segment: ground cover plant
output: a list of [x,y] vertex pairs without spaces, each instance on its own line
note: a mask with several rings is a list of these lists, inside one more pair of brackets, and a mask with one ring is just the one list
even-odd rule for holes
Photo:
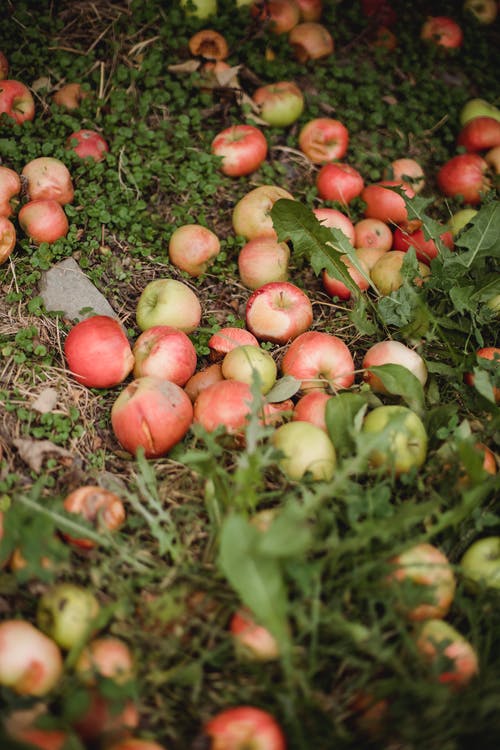
[[[499,391],[500,205],[498,198],[498,78],[499,20],[477,18],[462,2],[323,2],[320,21],[334,42],[316,59],[292,46],[287,32],[272,30],[272,9],[219,0],[217,12],[203,19],[188,2],[7,2],[0,39],[0,103],[5,80],[24,83],[33,99],[24,122],[0,106],[0,112],[0,246],[0,512],[0,747],[149,749],[127,736],[173,748],[379,748],[460,750],[480,741],[483,748],[499,747],[500,648]],[[154,326],[144,290],[164,278],[179,292],[174,311],[188,305],[168,334],[178,347],[160,365],[171,367],[152,413],[174,401],[185,426],[176,435],[167,410],[139,446],[120,394],[140,377],[137,341]],[[119,342],[110,357],[99,355],[83,370],[73,319],[45,307],[39,284],[49,268],[71,257],[109,302],[119,321]],[[300,299],[301,323],[283,334],[249,312],[262,303],[266,260],[243,266],[243,250],[267,225],[281,249],[277,293]],[[218,383],[237,382],[238,399],[185,397],[189,376],[172,369],[189,355],[197,373],[214,364],[214,334],[227,328],[254,333],[241,356],[225,359]],[[72,194],[55,204],[63,228],[48,238],[25,211],[42,179],[30,177],[26,166],[41,157],[62,162],[69,172]],[[397,269],[370,273],[365,243],[356,239],[353,227],[383,210],[371,187],[383,180],[394,181],[388,194],[400,217],[384,221]],[[226,174],[211,142],[227,127],[244,124],[259,129],[268,144],[248,173]],[[239,706],[264,710],[274,740],[217,740],[210,736],[232,717],[220,713]],[[340,121],[349,139],[324,164],[300,137],[305,125],[319,118]],[[267,123],[252,97],[259,87],[293,81],[304,100]],[[175,231],[187,224],[205,227],[210,259],[196,270],[169,244]],[[448,49],[420,35],[429,16],[451,18],[464,34],[460,45]],[[467,154],[479,169],[478,185],[456,184],[441,170],[451,159]],[[360,174],[364,187],[344,202],[331,192],[349,183],[327,176],[339,162]],[[219,33],[227,43],[226,67],[206,68],[220,39],[198,48],[192,37],[205,28]],[[242,200],[264,186],[280,189],[262,213]],[[426,184],[397,178],[399,158],[419,164]],[[466,104],[490,129],[463,133]],[[341,211],[345,222],[328,229],[312,209]],[[65,84],[80,84],[74,108],[59,97]],[[82,158],[73,147],[97,141],[97,158]],[[336,355],[314,364],[325,336]],[[116,368],[107,382],[88,381],[106,368]]]

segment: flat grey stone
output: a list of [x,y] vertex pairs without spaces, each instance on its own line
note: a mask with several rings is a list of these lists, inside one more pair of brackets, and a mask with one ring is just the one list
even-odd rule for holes
[[73,258],[67,258],[55,265],[43,274],[39,286],[39,291],[47,311],[60,311],[67,318],[73,321],[78,321],[95,314],[108,316],[118,319],[117,315],[107,300],[88,278]]

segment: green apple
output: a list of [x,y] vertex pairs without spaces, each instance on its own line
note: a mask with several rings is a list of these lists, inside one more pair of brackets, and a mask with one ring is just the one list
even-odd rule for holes
[[87,589],[72,583],[61,583],[54,586],[43,594],[38,603],[37,614],[37,626],[62,648],[68,650],[78,644],[83,644],[88,636],[92,634],[91,627],[94,620],[99,612],[99,604],[93,593]]
[[302,421],[293,421],[279,426],[272,435],[271,440],[272,444],[284,454],[279,463],[280,467],[291,480],[301,480],[308,471],[314,480],[328,480],[332,478],[336,465],[336,452],[333,444],[324,430],[308,422]]
[[362,428],[362,432],[368,435],[379,435],[376,446],[371,451],[369,457],[370,464],[374,467],[384,467],[397,476],[408,472],[413,468],[420,468],[426,460],[428,438],[425,427],[418,415],[407,407],[398,405],[384,405],[374,409],[365,416]]
[[217,13],[217,0],[180,0],[180,4],[189,15],[193,15],[201,19],[209,18],[208,17]]
[[500,121],[500,109],[499,109],[484,99],[480,98],[475,98],[468,101],[463,107],[460,113],[459,119],[462,126],[466,124],[474,118],[482,116],[488,116]]
[[464,208],[454,213],[447,222],[448,229],[455,238],[459,233],[471,220],[477,213],[477,210],[470,208]]
[[460,564],[466,578],[472,581],[483,584],[490,587],[500,589],[500,536],[490,536],[475,541],[466,551],[462,557]]
[[224,358],[222,364],[222,374],[225,379],[232,380],[237,380],[252,385],[254,374],[257,373],[259,377],[261,392],[264,394],[268,393],[275,383],[277,376],[277,366],[272,356],[268,351],[252,345],[243,345],[236,347],[227,353]]
[[136,308],[136,318],[138,326],[144,331],[154,326],[165,325],[172,326],[186,333],[191,333],[197,328],[201,319],[201,304],[195,292],[184,283],[171,278],[161,278],[148,283],[139,298]]

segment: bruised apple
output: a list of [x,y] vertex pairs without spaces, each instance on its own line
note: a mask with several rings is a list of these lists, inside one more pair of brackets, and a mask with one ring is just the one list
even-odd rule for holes
[[22,206],[18,214],[18,222],[25,235],[29,237],[34,243],[39,244],[43,242],[48,243],[52,243],[66,236],[69,230],[69,225],[67,217],[62,206],[56,200],[48,199],[38,199],[30,201]]
[[229,48],[225,37],[220,33],[212,29],[201,29],[192,36],[188,42],[188,47],[191,54],[196,57],[197,56],[205,58],[207,60],[219,61],[224,60],[229,56]]
[[[122,526],[126,518],[126,514],[123,502],[117,494],[97,485],[84,485],[70,492],[63,501],[63,507],[67,512],[79,515],[94,525],[97,530],[115,531]],[[95,542],[87,537],[77,538],[63,531],[62,535],[65,540],[77,547],[85,549],[91,549],[95,547]]]
[[309,21],[297,24],[289,33],[288,40],[293,52],[294,57],[301,63],[326,57],[333,53],[334,49],[334,42],[330,33],[326,27],[318,22]]
[[170,262],[179,269],[184,271],[194,278],[203,274],[220,252],[220,241],[216,234],[205,226],[197,224],[186,224],[175,229],[170,238],[168,250]]
[[349,134],[348,130],[344,124],[338,120],[324,117],[311,120],[305,124],[299,134],[298,142],[300,150],[315,164],[323,164],[333,160],[343,158],[347,151],[349,138]]
[[54,641],[29,622],[21,619],[7,619],[0,623],[0,685],[8,687],[19,695],[42,696],[50,692],[61,679],[63,671],[63,662],[60,650]]
[[54,200],[63,205],[72,202],[74,197],[74,190],[71,175],[68,169],[64,163],[58,159],[53,157],[39,157],[32,160],[25,165],[21,174],[27,181],[27,191],[29,200],[45,199]]
[[345,343],[335,335],[320,331],[306,331],[289,344],[282,360],[281,367],[283,375],[291,375],[301,381],[301,388],[303,392],[316,389],[325,390],[329,388],[335,390],[349,388],[354,382],[354,362],[350,351]]
[[152,376],[144,376],[133,381],[123,390],[113,404],[111,411],[111,424],[115,436],[123,448],[133,455],[142,447],[147,458],[161,457],[182,440],[188,431],[193,418],[193,406],[188,396],[180,386],[167,380]]
[[53,100],[55,104],[68,110],[74,110],[78,108],[83,100],[87,97],[87,93],[82,88],[82,84],[75,82],[70,82],[60,87],[53,95]]
[[69,371],[78,382],[92,388],[108,388],[119,384],[127,377],[134,367],[134,356],[129,342],[119,321],[109,316],[97,315],[78,322],[69,332],[64,344],[64,352]]

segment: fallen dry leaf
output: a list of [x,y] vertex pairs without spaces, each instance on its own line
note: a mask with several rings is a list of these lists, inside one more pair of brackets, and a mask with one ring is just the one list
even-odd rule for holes
[[185,62],[171,65],[168,66],[168,71],[176,73],[192,73],[199,69],[201,63],[199,61],[192,59]]
[[57,458],[64,462],[64,458],[73,461],[73,457],[71,453],[65,449],[53,443],[49,440],[36,440],[19,438],[12,442],[17,449],[22,460],[35,472],[39,472],[45,459],[51,457]]
[[31,405],[32,409],[40,413],[49,413],[56,407],[58,400],[58,393],[56,388],[48,387],[41,391],[40,393]]

